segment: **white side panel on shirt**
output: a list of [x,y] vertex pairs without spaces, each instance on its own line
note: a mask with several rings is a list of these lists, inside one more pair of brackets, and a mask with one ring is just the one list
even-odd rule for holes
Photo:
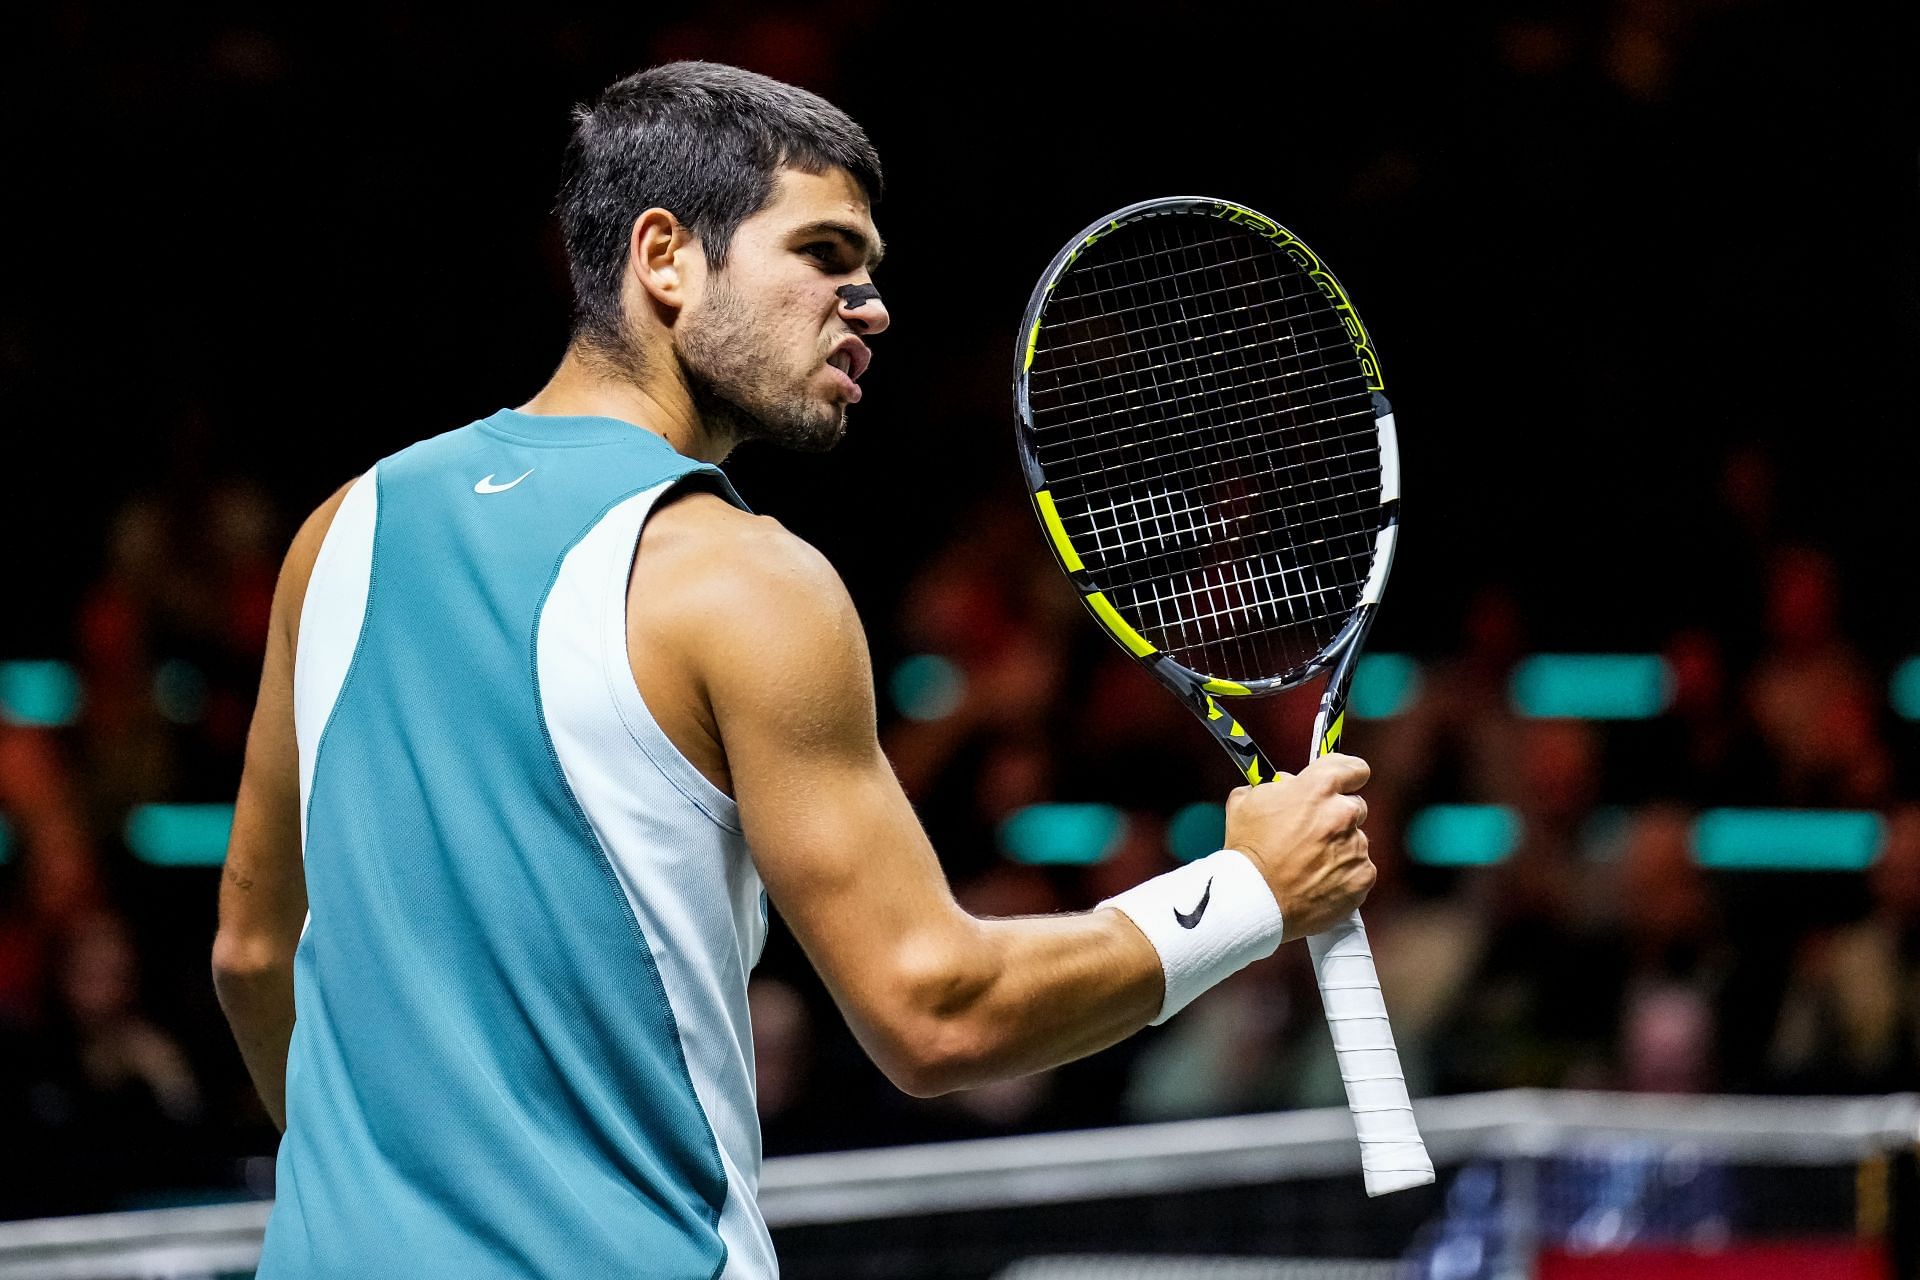
[[376,475],[371,470],[355,481],[336,511],[315,562],[304,597],[295,650],[294,691],[295,726],[299,760],[300,823],[303,852],[306,838],[307,811],[319,743],[347,676],[358,643],[367,608],[378,500]]
[[646,708],[633,679],[627,648],[626,600],[630,568],[641,526],[664,484],[618,504],[567,554],[542,611],[535,640],[537,676],[547,727],[568,783],[606,852],[647,941],[669,1000],[692,1083],[719,1146],[728,1186],[718,1230],[729,1251],[723,1280],[770,1277],[777,1272],[771,1241],[756,1202],[761,1154],[746,994],[747,976],[764,943],[760,881],[748,852],[733,801],[704,778],[673,746]]

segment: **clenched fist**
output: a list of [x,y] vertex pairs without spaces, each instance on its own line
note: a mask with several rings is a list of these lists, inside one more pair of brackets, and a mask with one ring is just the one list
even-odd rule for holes
[[1225,847],[1241,851],[1259,868],[1273,892],[1283,915],[1284,941],[1323,932],[1358,910],[1376,880],[1377,872],[1368,855],[1368,840],[1361,828],[1367,816],[1367,803],[1357,794],[1370,778],[1370,767],[1358,757],[1335,753],[1319,758],[1297,775],[1279,774],[1267,784],[1236,788],[1227,800]]

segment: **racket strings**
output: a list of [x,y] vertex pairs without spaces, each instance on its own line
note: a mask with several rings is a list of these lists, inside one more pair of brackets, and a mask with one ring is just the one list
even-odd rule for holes
[[1308,273],[1251,234],[1210,219],[1165,216],[1122,228],[1090,246],[1049,297],[1028,381],[1034,447],[1067,531],[1111,602],[1155,644],[1195,671],[1259,679],[1285,675],[1311,660],[1344,624],[1366,579],[1379,525],[1379,453],[1369,392],[1343,316]]
[[[1117,310],[1124,313],[1136,312],[1134,293],[1141,279],[1164,267],[1165,240],[1152,242],[1141,252],[1127,253],[1123,242],[1102,243],[1102,262],[1109,270],[1124,275],[1118,282],[1100,285],[1084,278],[1075,291],[1076,298],[1087,299],[1111,294],[1128,293],[1127,305]],[[1214,228],[1186,222],[1181,229],[1181,241],[1186,247],[1199,252],[1219,251],[1209,260],[1216,269],[1224,270],[1241,264],[1262,264],[1272,251],[1269,246],[1241,232],[1230,229],[1218,234],[1206,234]]]
[[[1170,535],[1159,527],[1149,530],[1140,525],[1140,536],[1127,540],[1104,540],[1102,527],[1094,524],[1096,547],[1111,562],[1124,553],[1132,573],[1102,583],[1107,589],[1146,587],[1162,576],[1170,559],[1184,555],[1191,547],[1198,544],[1202,531],[1212,534],[1213,545],[1224,545],[1243,558],[1260,554],[1260,548],[1252,542],[1253,533],[1233,533],[1224,519],[1208,520],[1188,533],[1175,529]],[[1293,563],[1331,569],[1340,566],[1355,555],[1364,555],[1371,549],[1377,527],[1363,531],[1335,527],[1320,542],[1328,551],[1320,557],[1297,556]],[[1334,516],[1302,520],[1302,526],[1332,523]]]
[[[1235,532],[1236,527],[1247,524],[1249,517],[1208,511],[1203,519],[1189,522],[1184,529],[1175,521],[1169,535],[1159,500],[1164,499],[1170,511],[1185,503],[1179,492],[1167,488],[1140,496],[1137,490],[1126,490],[1135,496],[1115,500],[1103,507],[1087,507],[1088,523],[1107,551],[1134,553],[1129,559],[1144,562],[1184,542],[1195,542],[1202,530],[1217,531],[1221,537],[1232,541],[1259,531],[1257,527]],[[1318,505],[1294,519],[1295,530],[1326,524],[1335,524],[1328,536],[1370,536],[1379,530],[1381,514],[1376,506],[1374,523],[1356,530],[1346,510],[1327,511]],[[1292,500],[1284,496],[1303,486],[1250,489],[1247,496],[1263,500]],[[1336,496],[1356,498],[1372,495],[1378,485],[1371,481]],[[1333,478],[1371,477],[1373,472],[1354,470]]]
[[[1114,442],[1107,448],[1096,447],[1083,453],[1068,455],[1068,460],[1079,462],[1097,461],[1102,453],[1130,453],[1137,461],[1149,466],[1157,464],[1169,471],[1200,473],[1206,470],[1209,459],[1188,457],[1181,452],[1183,438],[1192,433],[1185,431],[1173,431],[1166,442],[1174,447],[1157,456],[1141,456],[1139,451],[1128,449],[1127,444],[1133,438],[1124,431],[1089,433],[1088,442],[1104,437]],[[1376,440],[1371,408],[1350,411],[1335,418],[1315,420],[1302,424],[1305,429],[1327,427],[1343,419],[1366,422],[1362,430],[1324,433],[1319,439],[1322,444],[1330,444],[1340,440]],[[1099,477],[1105,473],[1097,468],[1085,476],[1063,471],[1058,478],[1064,482]],[[1260,402],[1255,400],[1227,403],[1228,410]],[[1204,414],[1189,411],[1174,418],[1202,419]],[[1090,487],[1083,492],[1097,492],[1097,487]],[[1042,466],[1048,464],[1043,455]]]
[[[1154,397],[1158,387],[1135,390],[1113,390],[1063,408],[1077,408],[1108,400],[1114,402],[1083,418],[1064,418],[1062,424],[1095,426],[1093,431],[1079,433],[1071,440],[1075,449],[1103,439],[1138,435],[1138,427],[1123,425],[1100,430],[1096,424],[1114,421],[1117,412],[1141,413],[1165,409],[1172,411],[1161,418],[1198,418],[1245,408],[1256,411],[1269,405],[1276,391],[1285,392],[1294,389],[1275,385],[1286,378],[1303,379],[1324,370],[1312,368],[1283,371],[1278,379],[1270,377],[1236,383],[1213,383],[1203,370],[1188,378],[1174,379],[1168,388],[1174,398]],[[1371,405],[1364,403],[1334,416],[1371,420]],[[1203,408],[1193,407],[1179,397],[1212,392],[1212,400]],[[1287,425],[1293,430],[1310,430],[1331,419],[1302,419]],[[1356,373],[1350,377],[1326,379],[1329,386],[1348,382],[1364,388],[1364,376]],[[1081,456],[1092,456],[1093,449],[1080,450]]]
[[[1228,559],[1225,573],[1185,574],[1186,596],[1173,598],[1173,619],[1183,637],[1196,637],[1205,649],[1208,635],[1218,633],[1221,620],[1231,620],[1231,648],[1236,659],[1245,662],[1258,637],[1296,620],[1300,610],[1290,610],[1287,619],[1280,616],[1284,603],[1271,588],[1273,575],[1259,573],[1253,561]],[[1248,336],[1231,328],[1213,333],[1220,350],[1214,351],[1206,341],[1209,313],[1169,289],[1148,289],[1152,320],[1179,326],[1173,337],[1195,341],[1200,364],[1209,378],[1223,384],[1220,390],[1200,397],[1209,425],[1231,418],[1237,407],[1228,400],[1225,388],[1238,366],[1229,360],[1223,363],[1227,344],[1237,337],[1246,346]],[[1229,306],[1221,315],[1250,314],[1245,291],[1227,291]],[[1305,292],[1281,290],[1274,303],[1283,310],[1296,302]],[[1235,266],[1250,264],[1209,254],[1225,279]],[[1167,391],[1158,378],[1161,369],[1150,364],[1144,371],[1163,399]],[[1139,584],[1116,587],[1117,597],[1139,599]],[[1195,246],[1187,245],[1180,265],[1191,270]],[[1155,602],[1164,619],[1166,602],[1155,591]],[[1242,552],[1257,555],[1262,549],[1256,536],[1255,545]],[[1155,236],[1158,249],[1167,247],[1167,239]]]
[[[1147,394],[1148,387],[1110,388],[1115,373],[1107,372],[1081,382],[1047,389],[1046,397],[1060,396],[1084,386],[1100,386],[1109,388],[1101,393],[1041,406],[1049,410],[1061,412],[1078,408],[1090,408],[1102,401]],[[1277,355],[1263,360],[1240,360],[1235,372],[1252,376],[1262,369],[1280,368],[1279,380],[1306,379],[1317,373],[1335,374],[1352,366],[1337,359],[1318,366],[1305,366],[1295,357]],[[1134,364],[1119,373],[1121,377],[1149,373],[1171,375],[1185,364],[1195,366],[1191,375],[1174,379],[1175,383],[1185,383],[1190,377],[1204,380],[1214,376],[1213,369],[1200,367],[1203,360],[1239,354],[1223,350],[1219,352],[1195,352],[1149,368]],[[1243,377],[1238,384],[1247,387],[1270,387],[1275,380],[1272,375]],[[1355,368],[1347,377],[1328,377],[1329,384],[1349,381],[1364,384],[1364,376]],[[1103,417],[1108,410],[1087,414],[1089,421]],[[1088,360],[1089,368],[1099,363],[1098,358]]]
[[[1308,585],[1304,566],[1275,564],[1264,574],[1242,561],[1234,561],[1231,576],[1218,584],[1218,607],[1205,612],[1192,609],[1193,590],[1162,595],[1159,580],[1132,594],[1143,610],[1150,605],[1159,624],[1187,639],[1194,631],[1204,636],[1207,625],[1223,618],[1234,622],[1236,640],[1250,642],[1263,637],[1288,635],[1298,630],[1302,616],[1344,620],[1350,611],[1343,586],[1316,580]],[[1299,590],[1286,590],[1286,575],[1293,575]],[[1278,581],[1283,589],[1276,591],[1272,585]]]
[[[1055,351],[1066,351],[1078,346],[1086,346],[1101,342],[1140,336],[1155,332],[1158,327],[1155,323],[1134,330],[1120,329],[1109,333],[1054,345]],[[1216,311],[1195,316],[1183,317],[1183,321],[1196,324],[1240,315],[1257,321],[1261,316],[1253,307],[1231,302]],[[1118,310],[1112,312],[1081,317],[1077,322],[1091,329],[1106,321],[1121,321],[1138,318],[1138,312]],[[1283,305],[1319,292],[1315,286],[1286,297],[1267,300],[1266,306]]]

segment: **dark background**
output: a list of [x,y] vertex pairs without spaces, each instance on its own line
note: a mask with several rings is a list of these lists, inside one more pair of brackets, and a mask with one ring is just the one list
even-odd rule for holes
[[[1764,447],[1779,463],[1794,528],[1887,575],[1851,603],[1872,642],[1897,649],[1913,634],[1913,593],[1898,588],[1913,437],[1906,398],[1916,361],[1915,19],[1911,7],[1753,3],[1508,5],[1476,10],[1394,3],[1167,10],[1146,4],[950,14],[868,1],[828,6],[711,5],[664,23],[641,5],[446,17],[420,5],[332,6],[304,17],[239,6],[179,14],[74,4],[15,18],[4,70],[11,240],[2,324],[15,484],[0,516],[7,545],[59,547],[16,563],[19,646],[58,649],[109,515],[130,491],[189,489],[226,473],[255,479],[296,512],[399,445],[526,398],[559,358],[568,299],[550,205],[570,105],[647,60],[692,53],[757,66],[828,94],[868,127],[888,166],[890,193],[876,213],[893,249],[881,280],[895,317],[849,443],[829,459],[741,455],[736,468],[748,500],[822,546],[874,610],[979,494],[1013,492],[1007,386],[1014,327],[1032,283],[1059,243],[1104,210],[1158,193],[1223,194],[1270,213],[1309,239],[1338,270],[1378,336],[1406,452],[1408,534],[1378,644],[1440,640],[1477,582],[1523,580],[1543,643],[1594,648],[1650,642],[1714,592],[1717,465],[1730,445]],[[850,494],[884,495],[915,515],[880,528],[840,517]]]
[[[131,939],[143,1016],[174,1039],[198,1082],[198,1109],[159,1120],[141,1096],[89,1111],[84,1084],[16,1122],[66,1156],[65,1171],[0,1186],[0,1217],[151,1201],[176,1187],[265,1190],[257,1157],[272,1147],[204,981],[216,873],[136,867],[117,840],[128,802],[231,800],[257,667],[262,586],[303,515],[382,455],[530,396],[562,354],[569,295],[550,203],[573,104],[641,65],[684,56],[734,62],[824,93],[866,126],[887,164],[882,285],[892,316],[845,445],[826,458],[744,450],[728,467],[745,499],[827,552],[867,618],[879,673],[932,643],[924,607],[972,550],[1070,599],[1025,511],[1014,460],[1009,387],[1017,322],[1036,277],[1063,241],[1106,210],[1157,194],[1223,195],[1297,230],[1340,275],[1374,333],[1400,425],[1406,500],[1400,558],[1373,646],[1472,673],[1528,650],[1655,651],[1705,635],[1719,665],[1726,733],[1744,734],[1768,656],[1794,650],[1770,603],[1798,570],[1826,584],[1832,608],[1815,645],[1880,694],[1866,736],[1892,763],[1864,785],[1808,783],[1771,756],[1663,780],[1620,764],[1637,740],[1612,738],[1582,803],[1833,803],[1895,812],[1913,796],[1913,733],[1885,709],[1886,673],[1915,648],[1912,387],[1920,354],[1920,21],[1913,6],[1630,0],[1582,4],[938,7],[844,2],[706,4],[669,17],[638,4],[448,13],[417,4],[131,10],[83,3],[20,8],[0,22],[0,149],[9,231],[0,294],[0,377],[7,417],[0,658],[62,658],[83,669],[90,709],[76,729],[19,735],[0,757],[0,814],[58,793],[88,913],[104,902]],[[814,1014],[814,1077],[842,1082],[769,1126],[769,1150],[1140,1118],[1116,1102],[1133,1059],[1116,1050],[1027,1111],[962,1115],[899,1103],[860,1061],[787,941],[775,938],[765,968]],[[1716,886],[1720,1055],[1697,1083],[1727,1089],[1891,1088],[1885,1073],[1812,1077],[1750,1065],[1771,1041],[1802,935],[1865,917],[1867,890],[1824,879],[1803,919],[1804,883]],[[936,783],[902,769],[963,891],[988,907],[1084,908],[1090,885],[1001,885],[980,849],[1000,763],[1020,777],[1019,728],[930,754],[889,712],[888,743],[950,764]],[[24,975],[8,1041],[62,1065],[56,977],[84,913],[28,884],[51,841],[15,814],[25,849],[0,876],[0,966]],[[1522,921],[1486,964],[1569,934],[1471,882],[1405,874],[1405,897]],[[1421,760],[1408,800],[1507,798],[1466,763],[1361,728],[1352,748]],[[204,715],[139,741],[144,692],[181,658],[205,677]],[[1221,795],[1229,781],[1198,727],[1190,726],[1150,808]],[[1035,794],[1129,803],[1060,730]],[[1632,1073],[1450,1065],[1441,1050],[1430,1085],[1621,1083]],[[1051,639],[1077,672],[1114,657],[1077,616]],[[1128,687],[1125,669],[1051,684],[1062,706]],[[1632,948],[1597,936],[1567,964]],[[1623,1055],[1609,1025],[1593,1032],[1599,1061]],[[1392,804],[1377,843],[1393,867]],[[1739,962],[1772,947],[1778,973]]]

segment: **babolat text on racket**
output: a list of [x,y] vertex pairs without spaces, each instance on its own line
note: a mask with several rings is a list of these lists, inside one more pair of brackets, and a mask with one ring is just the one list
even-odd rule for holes
[[[1274,694],[1326,673],[1308,760],[1337,747],[1354,667],[1386,582],[1399,524],[1399,469],[1394,422],[1369,334],[1336,278],[1297,236],[1267,217],[1228,200],[1174,196],[1131,205],[1093,223],[1055,256],[1028,304],[1015,356],[1019,454],[1039,520],[1063,569],[1102,628],[1199,716],[1250,784],[1269,781],[1275,769],[1229,709],[1232,699]],[[1309,943],[1361,1147],[1366,1190],[1373,1195],[1433,1182],[1433,1167],[1417,1130],[1362,921],[1358,915]]]

